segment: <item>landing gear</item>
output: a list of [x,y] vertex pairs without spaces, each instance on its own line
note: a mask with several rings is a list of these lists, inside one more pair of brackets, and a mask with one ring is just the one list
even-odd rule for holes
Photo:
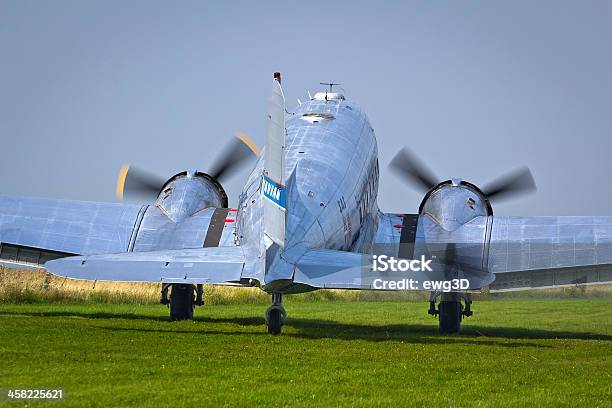
[[169,304],[168,291],[171,285],[172,284],[164,283],[162,285],[161,293],[160,304],[164,305],[168,305]]
[[441,334],[453,334],[459,332],[462,318],[462,306],[460,301],[452,300],[442,300],[439,305],[439,330]]
[[[194,306],[203,306],[203,285],[201,284],[194,285],[190,284],[174,284],[164,283],[162,285],[160,303],[163,305],[170,305],[170,320],[174,321],[183,320],[193,320]],[[168,295],[169,290],[172,286],[172,291],[170,297]]]
[[[195,286],[191,284],[163,284],[162,286],[160,303],[166,305],[170,305],[170,321],[193,320],[195,305],[202,306],[203,302],[202,296],[203,292],[203,285],[199,284]],[[168,291],[171,286],[172,288],[169,300],[168,298]]]
[[[471,306],[471,294],[467,293],[445,292],[441,293],[437,292],[432,292],[430,299],[430,306],[428,313],[434,316],[438,316],[439,322],[439,330],[441,334],[454,334],[460,331],[461,322],[463,317],[468,317],[472,315]],[[439,295],[441,299],[437,310],[436,308],[436,300]],[[461,303],[463,298],[465,306]]]
[[282,326],[287,315],[287,314],[282,304],[282,293],[272,293],[272,305],[266,310],[265,317],[267,328],[268,333],[275,335],[277,335],[281,333]]

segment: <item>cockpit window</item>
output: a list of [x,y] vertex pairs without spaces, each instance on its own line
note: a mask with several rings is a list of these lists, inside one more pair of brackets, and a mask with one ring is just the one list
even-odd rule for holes
[[302,115],[302,119],[311,123],[319,123],[317,122],[328,120],[332,120],[336,118],[331,114],[328,113],[310,112]]

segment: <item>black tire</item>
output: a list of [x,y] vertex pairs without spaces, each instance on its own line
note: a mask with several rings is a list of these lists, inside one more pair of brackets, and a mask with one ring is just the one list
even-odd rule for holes
[[193,286],[189,284],[173,284],[172,286],[170,298],[170,321],[193,320],[195,303],[194,292]]
[[267,321],[267,330],[269,334],[277,335],[281,333],[282,326],[283,314],[281,310],[277,308],[273,308],[268,312]]
[[439,330],[441,334],[454,334],[460,331],[462,316],[462,305],[460,301],[441,301],[439,305]]

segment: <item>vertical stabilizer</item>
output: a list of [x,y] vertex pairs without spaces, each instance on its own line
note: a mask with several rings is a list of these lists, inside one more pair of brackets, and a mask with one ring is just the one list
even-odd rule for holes
[[262,194],[264,198],[264,232],[267,239],[266,246],[270,244],[269,240],[284,248],[285,236],[286,192],[284,171],[285,159],[285,101],[280,82],[280,74],[275,74],[272,89],[272,95],[269,102],[267,136],[262,186]]

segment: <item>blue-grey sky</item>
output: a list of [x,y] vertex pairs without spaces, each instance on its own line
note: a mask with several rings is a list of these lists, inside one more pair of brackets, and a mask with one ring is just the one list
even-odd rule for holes
[[[495,213],[511,215],[612,215],[612,26],[612,2],[544,1],[399,2],[391,3],[290,1],[276,2],[60,1],[0,0],[0,136],[1,140],[0,193],[115,202],[114,187],[118,170],[126,161],[168,177],[187,168],[206,169],[227,140],[237,131],[245,132],[262,146],[265,132],[265,114],[272,72],[281,70],[288,108],[318,89],[321,81],[341,82],[347,97],[364,107],[377,134],[382,172],[378,203],[383,210],[415,212],[422,196],[403,184],[385,167],[396,151],[406,144],[419,154],[441,178],[460,177],[481,185],[519,165],[530,165],[539,187],[537,194],[494,206]],[[226,186],[234,205],[247,171],[243,171]]]

